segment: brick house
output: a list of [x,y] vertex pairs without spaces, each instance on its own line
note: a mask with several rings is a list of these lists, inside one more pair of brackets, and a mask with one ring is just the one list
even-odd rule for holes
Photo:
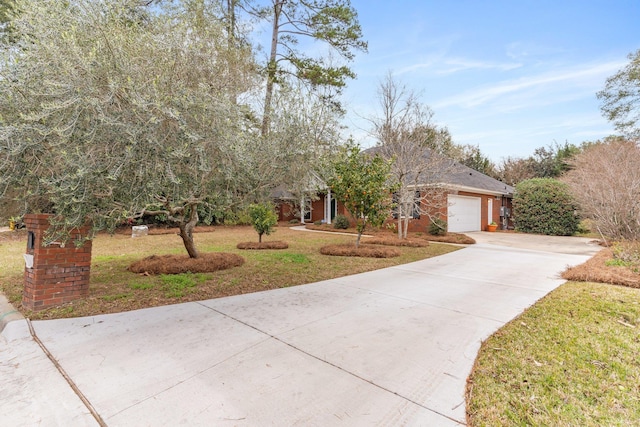
[[[511,210],[514,187],[508,185],[459,163],[454,164],[442,177],[443,182],[438,184],[442,189],[438,197],[446,197],[446,202],[438,203],[441,207],[431,211],[429,215],[419,215],[416,211],[410,220],[409,231],[425,231],[429,225],[432,217],[438,217],[447,221],[449,231],[454,232],[477,231],[485,230],[488,224],[495,221],[503,230],[512,227]],[[279,210],[279,219],[283,221],[293,219],[299,219],[302,211],[301,223],[321,221],[330,224],[337,214],[348,215],[343,205],[337,201],[329,189],[320,185],[317,190],[310,191],[308,197],[298,199],[282,188],[273,193]],[[429,204],[424,199],[426,192],[417,185],[416,197],[424,208]],[[395,221],[390,217],[389,222]]]

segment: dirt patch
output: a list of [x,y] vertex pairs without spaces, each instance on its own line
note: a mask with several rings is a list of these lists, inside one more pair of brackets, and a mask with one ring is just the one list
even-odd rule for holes
[[16,230],[0,232],[0,243],[5,242],[9,242],[23,240],[26,242],[27,230],[23,228],[21,229],[16,229]]
[[562,277],[567,280],[576,281],[606,283],[625,286],[635,288],[640,288],[640,273],[636,272],[630,267],[607,265],[606,262],[613,259],[613,250],[610,248],[604,248],[593,257],[583,264],[569,268],[562,273]]
[[380,258],[390,258],[399,256],[401,253],[398,249],[387,247],[368,244],[360,244],[358,248],[353,244],[343,244],[339,245],[328,245],[320,248],[320,253],[324,255],[357,257]]
[[161,256],[153,255],[133,263],[129,266],[128,270],[135,273],[140,273],[152,275],[163,274],[200,273],[213,272],[239,266],[244,263],[244,258],[236,254],[228,253],[205,253],[196,258],[191,258],[186,255],[163,255]]
[[367,239],[366,242],[367,244],[380,245],[392,246],[407,247],[426,247],[430,244],[427,240],[413,239],[398,239],[397,237],[385,236],[380,236]]
[[287,242],[281,241],[270,241],[266,242],[242,242],[237,244],[238,249],[252,250],[271,249],[286,249],[289,247]]

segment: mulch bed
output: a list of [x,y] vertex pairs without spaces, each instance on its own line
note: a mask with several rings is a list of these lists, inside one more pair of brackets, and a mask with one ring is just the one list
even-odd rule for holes
[[238,249],[256,250],[267,249],[288,249],[288,243],[283,241],[269,241],[267,242],[242,242],[237,244]]
[[236,254],[228,253],[205,253],[196,258],[191,258],[187,255],[154,255],[145,258],[130,265],[128,269],[132,272],[137,273],[153,275],[162,274],[199,273],[211,272],[228,269],[242,265],[246,261],[242,257]]
[[425,240],[411,239],[399,239],[395,236],[386,236],[382,237],[375,237],[366,239],[366,244],[383,245],[389,246],[410,247],[425,247],[429,246],[429,242]]
[[[461,244],[474,244],[477,242],[474,239],[466,235],[457,233],[447,233],[444,235],[437,236],[426,233],[414,232],[408,232],[408,240],[420,241],[421,240],[444,243]],[[344,229],[337,229],[330,225],[325,224],[321,225],[309,224],[305,224],[305,228],[310,230],[347,233],[352,234],[357,234],[357,232],[354,228]],[[387,241],[391,242],[394,238],[398,240],[396,234],[384,229],[367,229],[364,234],[372,235],[377,238],[383,238]],[[385,244],[392,245],[392,243],[380,243]]]
[[629,268],[613,266],[607,266],[605,262],[613,258],[613,251],[609,248],[605,248],[583,264],[569,268],[562,273],[562,277],[567,280],[577,281],[607,283],[635,288],[640,288],[640,274],[633,271]]
[[324,255],[339,256],[361,257],[378,258],[388,258],[400,256],[401,252],[398,249],[382,246],[361,243],[356,249],[355,244],[329,245],[325,246],[320,249],[320,253]]

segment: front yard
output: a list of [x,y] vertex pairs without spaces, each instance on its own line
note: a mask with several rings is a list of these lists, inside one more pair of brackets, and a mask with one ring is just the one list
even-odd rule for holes
[[263,239],[287,241],[289,248],[281,250],[240,250],[235,247],[240,242],[257,240],[258,236],[251,227],[215,227],[213,232],[195,233],[196,244],[201,252],[222,252],[240,254],[246,262],[241,266],[212,273],[165,275],[134,274],[126,270],[131,263],[151,255],[186,254],[180,238],[175,233],[132,238],[130,234],[99,235],[93,244],[90,294],[88,298],[59,307],[36,312],[25,312],[21,306],[24,262],[22,256],[26,247],[26,235],[18,233],[0,235],[0,289],[15,306],[31,319],[46,319],[83,316],[132,310],[142,308],[260,291],[309,283],[416,261],[454,251],[459,247],[434,243],[424,247],[399,247],[400,256],[392,258],[335,257],[320,254],[320,246],[355,242],[355,236],[297,231],[280,226],[274,234]]

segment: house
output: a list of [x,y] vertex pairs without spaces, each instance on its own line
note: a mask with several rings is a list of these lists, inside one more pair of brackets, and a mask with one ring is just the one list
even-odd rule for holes
[[[439,197],[447,199],[439,203],[435,203],[436,207],[429,209],[429,201],[424,197],[433,197],[433,191],[425,191],[426,186],[416,185],[416,194],[423,212],[427,210],[430,215],[420,215],[419,210],[415,211],[409,223],[409,231],[425,231],[429,226],[432,218],[438,217],[447,221],[449,232],[462,232],[486,230],[487,225],[493,222],[498,223],[503,230],[512,226],[511,217],[511,210],[514,187],[508,185],[459,163],[452,161],[450,166],[442,173],[441,182],[437,183]],[[298,200],[292,194],[280,189],[276,198],[279,209],[280,220],[287,220],[294,217],[300,218],[300,212],[295,211],[295,207],[301,207],[302,223],[320,221],[330,224],[337,214],[349,215],[342,204],[337,202],[330,189],[325,186],[316,186],[318,190],[311,192],[309,197]],[[390,217],[389,222],[395,221]],[[431,182],[430,187],[435,186]]]

